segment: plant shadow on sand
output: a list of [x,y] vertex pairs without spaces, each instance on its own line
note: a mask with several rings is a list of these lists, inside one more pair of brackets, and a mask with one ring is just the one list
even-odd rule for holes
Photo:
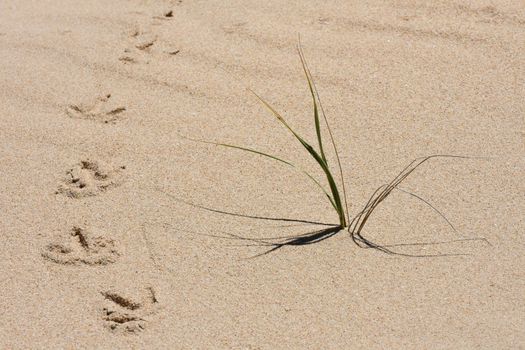
[[[327,118],[321,103],[320,97],[310,71],[299,41],[297,49],[306,78],[313,105],[313,117],[317,140],[317,149],[300,136],[271,105],[254,92],[248,89],[295,138],[315,161],[325,175],[328,186],[328,190],[324,188],[321,182],[308,172],[288,161],[277,156],[246,147],[223,143],[192,139],[181,135],[182,138],[197,142],[230,148],[268,158],[292,168],[307,176],[317,188],[323,192],[339,218],[339,224],[329,224],[304,220],[241,214],[203,206],[179,199],[159,189],[159,191],[179,201],[200,209],[220,214],[259,220],[289,222],[324,226],[323,228],[292,236],[261,238],[249,238],[227,233],[223,236],[213,235],[214,237],[249,241],[249,245],[268,247],[266,251],[255,256],[262,256],[287,246],[301,246],[318,243],[331,237],[342,231],[348,231],[354,243],[363,248],[372,248],[388,254],[417,257],[468,255],[466,254],[427,254],[423,255],[409,254],[393,251],[391,247],[412,245],[404,242],[400,245],[380,245],[364,237],[362,231],[374,210],[395,190],[399,190],[423,202],[444,219],[453,230],[457,232],[450,222],[437,208],[421,197],[398,187],[411,173],[424,163],[435,158],[480,159],[480,157],[469,157],[457,155],[437,154],[415,159],[408,165],[391,181],[379,187],[372,195],[362,210],[350,220],[345,184],[339,153]],[[333,172],[326,157],[321,122],[324,123],[337,164],[337,173]],[[431,242],[427,243],[414,243],[414,245],[423,245],[442,244],[447,242]],[[482,240],[488,243],[485,238],[466,238],[453,241],[470,240]]]
[[267,248],[261,253],[250,257],[252,258],[259,257],[271,253],[288,246],[303,246],[318,243],[332,237],[341,232],[347,231],[355,244],[362,248],[374,249],[387,254],[408,257],[439,257],[466,256],[471,255],[466,253],[420,254],[410,254],[394,250],[393,248],[450,244],[461,242],[478,241],[491,245],[487,239],[482,237],[467,237],[441,241],[384,244],[379,244],[364,237],[362,232],[373,211],[395,190],[402,192],[418,200],[435,212],[454,233],[459,233],[443,213],[428,201],[418,195],[398,187],[415,169],[425,162],[433,158],[485,159],[483,158],[458,156],[450,155],[433,155],[419,158],[413,161],[389,183],[380,186],[372,195],[362,210],[355,215],[347,227],[323,222],[291,218],[250,215],[208,207],[187,201],[170,194],[159,188],[156,189],[173,200],[193,207],[197,209],[221,215],[257,220],[280,222],[291,224],[284,226],[275,226],[275,228],[305,225],[320,226],[324,228],[312,230],[302,234],[285,236],[269,237],[247,237],[225,232],[223,236],[189,231],[194,233],[222,239],[250,242],[245,244],[240,244],[236,246],[254,246]]

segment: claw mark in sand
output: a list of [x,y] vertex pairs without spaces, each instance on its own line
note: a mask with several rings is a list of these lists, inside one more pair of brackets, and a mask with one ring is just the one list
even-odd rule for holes
[[149,48],[154,45],[157,40],[157,36],[153,34],[148,32],[144,32],[139,30],[136,30],[131,33],[130,37],[133,43],[133,46],[139,50],[145,50]]
[[47,260],[60,264],[67,265],[77,265],[81,264],[90,265],[106,265],[114,262],[118,259],[119,254],[115,247],[114,241],[106,238],[102,235],[95,235],[85,229],[78,227],[73,227],[68,237],[63,238],[61,242],[53,243],[46,246],[42,252],[42,256]]
[[119,332],[127,334],[139,332],[145,330],[147,324],[158,312],[158,302],[155,291],[151,287],[147,287],[139,298],[132,298],[127,296],[123,296],[122,293],[111,290],[100,292],[105,299],[106,305],[102,310],[102,318],[105,322],[107,328],[114,332]]
[[141,61],[145,63],[149,63],[148,57],[153,47],[157,40],[157,36],[151,33],[147,32],[143,32],[139,30],[134,30],[129,36],[129,43],[128,47],[124,51],[124,55],[120,56],[119,60],[124,63],[136,63]]
[[126,167],[122,166],[115,168],[111,168],[106,164],[88,159],[81,161],[66,172],[66,176],[61,185],[60,183],[57,194],[62,193],[72,198],[79,198],[89,196],[93,196],[103,192],[111,188],[119,186],[123,181],[123,171]]
[[103,123],[114,123],[121,119],[126,108],[122,106],[115,105],[111,106],[110,99],[112,94],[108,94],[97,98],[93,103],[83,104],[73,104],[66,107],[66,114],[73,119],[83,119],[95,121]]
[[[125,64],[134,64],[136,63],[149,64],[151,59],[159,60],[171,56],[175,56],[181,51],[165,40],[160,40],[157,35],[151,32],[135,29],[127,34],[128,46],[124,49],[124,53],[119,57],[119,61]],[[173,11],[165,12],[163,19],[170,19],[173,15]]]
[[173,18],[173,10],[168,10],[170,11],[166,11],[161,15],[153,16],[154,19],[165,20],[169,20]]

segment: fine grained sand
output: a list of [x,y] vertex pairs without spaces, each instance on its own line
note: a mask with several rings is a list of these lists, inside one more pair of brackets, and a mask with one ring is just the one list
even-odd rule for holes
[[[523,1],[301,1],[34,1],[0,1],[0,235],[0,349],[50,348],[283,349],[431,349],[517,349],[525,347],[524,177],[525,173],[525,7]],[[244,88],[249,86],[269,101],[309,140],[315,140],[310,99],[295,47],[299,33],[341,152],[352,214],[356,214],[377,187],[393,178],[413,158],[437,153],[489,157],[485,159],[433,159],[412,174],[403,186],[438,207],[456,227],[457,234],[424,203],[401,192],[393,193],[373,214],[363,234],[382,245],[453,241],[434,245],[403,245],[391,248],[410,254],[468,254],[459,257],[407,258],[356,247],[346,231],[318,244],[283,249],[256,259],[245,259],[262,252],[263,248],[241,246],[247,242],[212,237],[230,234],[260,238],[303,233],[314,228],[216,214],[182,203],[179,199],[214,208],[246,214],[332,222],[337,219],[323,195],[300,174],[277,163],[241,152],[192,142],[179,136],[234,143],[281,155],[320,175],[301,147]]]

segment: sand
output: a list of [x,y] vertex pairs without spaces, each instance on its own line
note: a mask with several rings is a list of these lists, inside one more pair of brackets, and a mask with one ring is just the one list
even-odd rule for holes
[[[525,349],[525,184],[525,4],[521,1],[301,1],[50,1],[0,1],[0,235],[0,349]],[[435,154],[454,154],[481,158],[428,160],[401,185],[441,210],[457,231],[419,199],[396,190],[377,208],[363,231],[365,237],[401,253],[443,256],[413,258],[357,247],[345,230],[317,244],[287,247],[254,259],[265,247],[247,245],[252,242],[216,237],[234,235],[259,238],[305,233],[317,226],[251,219],[206,211],[184,202],[242,214],[337,223],[337,218],[324,195],[301,174],[282,164],[243,152],[190,141],[184,137],[243,145],[281,156],[323,178],[315,164],[296,141],[247,90],[248,86],[269,101],[306,140],[315,141],[311,101],[296,49],[298,33],[340,150],[351,216],[357,214],[377,187],[391,180],[414,158]],[[336,165],[331,151],[328,162]]]

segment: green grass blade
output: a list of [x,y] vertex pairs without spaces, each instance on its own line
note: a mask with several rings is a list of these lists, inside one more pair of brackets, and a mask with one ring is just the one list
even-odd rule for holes
[[337,210],[337,206],[333,199],[320,183],[314,177],[304,170],[290,162],[269,154],[252,149],[244,147],[233,145],[221,143],[216,143],[216,145],[226,147],[237,149],[248,152],[267,157],[274,160],[281,162],[296,169],[300,171],[312,180],[323,192],[327,197],[333,207]]
[[[240,146],[233,145],[229,144],[219,143],[213,143],[214,145],[225,147],[232,148],[252,153],[266,157],[280,162],[292,167],[297,168],[296,166],[295,166],[291,163],[287,161],[272,155],[252,149]],[[310,176],[309,174],[306,175]]]
[[317,152],[317,151],[292,129],[284,119],[276,110],[257,94],[251,90],[250,90],[262,103],[266,107],[270,110],[275,117],[289,130],[310,154],[316,161],[320,166],[324,172],[327,178],[333,198],[335,204],[335,208],[338,215],[341,226],[346,227],[346,217],[341,200],[337,185],[332,175],[328,166],[321,156]]
[[335,210],[338,210],[336,204],[334,200],[320,183],[310,174],[306,171],[290,162],[278,157],[262,152],[249,148],[240,146],[223,143],[192,139],[181,135],[184,138],[192,141],[197,142],[219,146],[236,149],[262,156],[272,159],[287,165],[301,172],[305,175],[319,187],[324,193]]
[[324,162],[328,164],[324,151],[323,146],[320,125],[319,117],[319,113],[316,96],[314,93],[313,82],[308,71],[304,57],[301,53],[301,51],[299,51],[301,61],[303,70],[305,74],[309,88],[312,98],[314,110],[314,119],[316,132],[319,146],[320,154]]
[[[338,166],[340,179],[342,186],[344,201],[346,212],[346,216],[349,220],[349,214],[347,196],[345,182],[341,163],[338,150],[327,118],[323,108],[315,82],[313,79],[309,68],[301,45],[300,39],[299,37],[298,47],[297,47],[304,71],[305,71],[311,92],[314,96],[312,97],[319,102],[319,107],[328,131],[330,139],[336,158]],[[314,104],[315,107],[318,104]],[[318,137],[320,142],[320,137]]]

